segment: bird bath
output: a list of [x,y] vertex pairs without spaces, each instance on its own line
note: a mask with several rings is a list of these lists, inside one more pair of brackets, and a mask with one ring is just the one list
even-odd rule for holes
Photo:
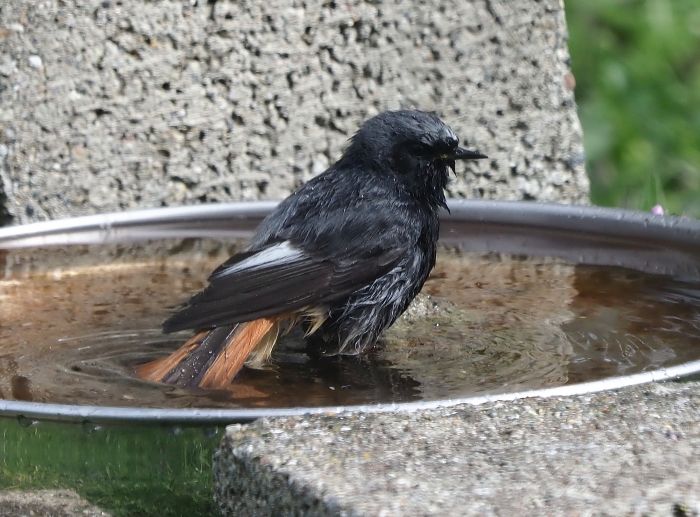
[[170,310],[203,285],[210,270],[240,248],[273,203],[241,203],[152,210],[93,216],[0,229],[0,299],[0,416],[99,422],[184,422],[202,424],[250,420],[262,416],[353,410],[389,411],[528,396],[580,393],[689,375],[700,371],[700,223],[693,220],[611,209],[512,202],[453,201],[443,220],[438,263],[417,301],[384,337],[384,345],[361,358],[312,358],[306,353],[301,337],[292,335],[280,343],[268,370],[244,370],[227,391],[188,390],[144,382],[132,375],[134,366],[175,349],[188,334],[162,335],[159,326]]

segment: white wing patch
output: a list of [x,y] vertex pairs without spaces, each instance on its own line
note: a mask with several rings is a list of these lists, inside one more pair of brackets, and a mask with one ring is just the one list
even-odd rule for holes
[[264,249],[257,253],[218,272],[214,277],[221,277],[248,270],[253,270],[262,269],[272,264],[282,264],[295,262],[304,256],[303,252],[294,246],[289,241],[285,241]]

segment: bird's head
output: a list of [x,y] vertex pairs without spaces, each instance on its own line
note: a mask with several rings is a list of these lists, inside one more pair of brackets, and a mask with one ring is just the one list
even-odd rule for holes
[[456,160],[469,160],[487,158],[483,154],[465,149],[459,146],[459,139],[452,129],[432,113],[410,110],[384,112],[366,121],[353,138],[341,161],[350,162],[372,168],[378,172],[391,174],[414,196],[435,206],[445,206],[444,189],[447,183],[449,170],[454,171]]

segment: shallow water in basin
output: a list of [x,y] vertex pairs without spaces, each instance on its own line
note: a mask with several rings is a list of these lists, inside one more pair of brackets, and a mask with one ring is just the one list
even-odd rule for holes
[[202,285],[209,271],[237,249],[237,245],[209,239],[186,239],[133,244],[0,251],[0,398],[59,403],[151,407],[276,407],[334,405],[438,399],[562,385],[669,366],[700,358],[700,284],[618,268],[572,265],[553,259],[462,253],[452,249],[441,249],[436,268],[416,302],[385,335],[381,345],[364,357],[315,359],[306,354],[302,337],[291,335],[280,342],[268,370],[244,369],[228,390],[212,391],[182,389],[143,382],[132,375],[134,366],[174,350],[189,336],[185,333],[164,336],[158,328],[166,315]]

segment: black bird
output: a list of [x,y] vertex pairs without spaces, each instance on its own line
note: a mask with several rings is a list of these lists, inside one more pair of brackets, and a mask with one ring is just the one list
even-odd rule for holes
[[229,384],[245,363],[255,367],[267,361],[279,335],[301,323],[312,345],[321,354],[359,354],[375,342],[381,332],[398,318],[422,287],[435,262],[439,227],[438,210],[446,205],[444,189],[457,160],[486,158],[480,153],[459,147],[459,137],[434,114],[420,111],[392,111],[379,114],[364,123],[338,161],[284,200],[260,225],[247,251],[232,257],[212,272],[208,285],[162,325],[165,332],[194,329],[198,332],[174,354],[138,367],[138,375],[144,379],[184,386],[223,388]]

